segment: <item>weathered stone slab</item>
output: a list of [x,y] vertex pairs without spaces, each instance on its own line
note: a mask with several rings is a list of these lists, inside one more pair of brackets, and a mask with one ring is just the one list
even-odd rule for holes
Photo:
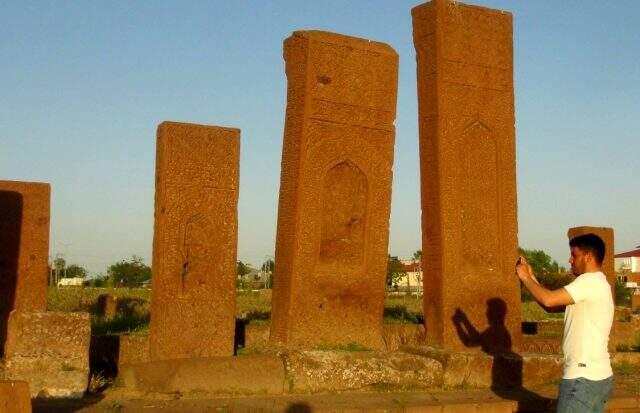
[[0,381],[0,412],[5,413],[31,413],[31,400],[28,383],[24,381]]
[[393,153],[394,146],[398,57],[394,50],[386,44],[319,31],[299,31],[284,41],[284,53],[288,83],[288,96],[283,149],[276,249],[277,280],[274,285],[270,341],[292,347],[356,343],[372,348],[382,348],[382,318],[387,256]]
[[232,355],[234,346],[237,237],[237,211],[239,176],[240,131],[236,129],[169,122],[163,122],[158,128],[157,145],[155,220],[154,230],[152,307],[150,329],[150,356],[152,360]]
[[517,226],[512,31],[512,17],[510,13],[444,0],[436,0],[413,8],[413,30],[417,59],[422,200],[422,221],[424,284],[424,310],[428,342],[451,350],[480,349],[491,351],[509,351],[519,349],[521,341],[519,283],[513,272],[517,251]]
[[592,234],[596,235],[602,239],[605,245],[605,256],[602,265],[602,269],[606,276],[608,282],[611,287],[613,296],[615,300],[615,292],[616,274],[615,270],[614,257],[615,252],[614,247],[614,232],[612,228],[604,227],[584,226],[569,228],[567,235],[569,240],[578,236],[588,234]]
[[87,388],[89,368],[90,321],[88,313],[38,312],[40,313],[12,311],[9,320],[8,338],[6,343],[5,374],[9,380],[23,380],[29,382],[32,397],[54,397],[81,398]]
[[292,384],[291,392],[312,392],[357,389],[376,384],[387,384],[416,388],[428,388],[442,385],[443,371],[442,363],[434,359],[401,352],[356,352],[311,350],[313,351],[296,351],[289,353],[284,356],[287,374]]
[[118,366],[121,366],[125,364],[131,364],[142,363],[150,361],[149,352],[149,336],[145,335],[135,336],[129,336],[123,335],[119,337],[119,347]]
[[41,183],[10,181],[0,181],[0,358],[3,353],[7,330],[7,322],[10,312],[15,309],[22,311],[45,311],[47,304],[46,295],[49,245],[50,199],[50,184]]
[[425,346],[406,346],[401,350],[437,360],[443,365],[443,385],[447,387],[478,387],[509,388],[517,390],[543,384],[547,384],[561,376],[563,363],[562,356],[556,355],[506,353],[494,356],[475,352],[452,352]]
[[132,390],[171,393],[205,392],[233,394],[283,394],[286,389],[285,371],[282,362],[277,355],[250,355],[237,357],[196,358],[158,361],[136,364],[122,365],[119,377],[125,387]]

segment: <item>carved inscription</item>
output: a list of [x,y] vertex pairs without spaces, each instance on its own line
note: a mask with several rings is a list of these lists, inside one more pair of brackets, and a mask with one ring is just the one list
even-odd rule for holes
[[367,200],[367,179],[363,172],[351,162],[345,161],[336,165],[327,172],[324,182],[323,195],[322,230],[320,253],[320,259],[321,263],[361,264],[364,256],[364,241]]
[[461,192],[463,199],[461,205],[461,225],[463,238],[461,254],[465,262],[465,271],[476,271],[483,270],[489,273],[497,270],[500,252],[499,235],[496,226],[500,219],[498,206],[499,200],[497,191],[498,185],[496,150],[496,144],[488,127],[477,121],[466,129],[463,135],[464,150],[460,152],[463,158],[461,162],[463,174],[461,178],[462,188]]
[[274,284],[270,338],[273,343],[295,347],[357,343],[373,349],[382,347],[382,319],[388,236],[397,80],[397,55],[388,45],[327,32],[307,31],[295,33],[285,41],[286,74],[289,82],[280,192],[276,252],[276,270],[278,281]]
[[154,234],[152,307],[150,341],[150,355],[153,360],[232,355],[235,320],[235,296],[239,151],[239,130],[170,122],[165,122],[158,128],[158,155],[156,177],[156,210]]

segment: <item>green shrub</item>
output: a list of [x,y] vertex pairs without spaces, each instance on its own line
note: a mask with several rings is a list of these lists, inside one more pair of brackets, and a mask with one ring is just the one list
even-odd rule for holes
[[629,306],[632,292],[632,289],[626,287],[624,282],[616,279],[615,290],[615,301],[616,305],[625,306]]
[[[563,287],[567,285],[575,279],[573,275],[565,273],[543,273],[541,274],[535,274],[540,284],[546,288],[551,290],[555,290]],[[528,301],[534,301],[533,297],[526,287],[521,284],[521,301],[525,302]]]

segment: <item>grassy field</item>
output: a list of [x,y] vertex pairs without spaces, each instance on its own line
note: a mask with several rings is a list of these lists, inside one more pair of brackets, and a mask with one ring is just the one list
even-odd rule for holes
[[[98,335],[121,334],[147,334],[150,317],[151,290],[139,288],[50,288],[48,294],[48,311],[57,311],[70,312],[85,311],[91,313],[93,334]],[[384,321],[387,325],[401,323],[417,324],[423,322],[422,307],[422,297],[403,295],[389,295],[385,298]],[[258,291],[238,291],[236,317],[255,324],[265,324],[269,322],[271,306],[271,290],[260,290]],[[524,302],[522,306],[522,321],[529,321],[562,318],[562,314],[553,314],[547,313],[534,302]],[[118,313],[114,320],[106,320],[101,314],[101,310],[98,305],[99,297],[108,294],[118,297]]]

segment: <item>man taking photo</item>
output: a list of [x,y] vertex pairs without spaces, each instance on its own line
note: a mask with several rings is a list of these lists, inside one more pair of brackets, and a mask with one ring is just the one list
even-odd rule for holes
[[565,309],[562,347],[564,356],[563,374],[559,389],[557,412],[561,413],[580,412],[604,412],[604,406],[611,394],[613,386],[613,377],[608,350],[608,342],[614,314],[614,305],[610,287],[601,267],[605,254],[605,245],[601,238],[593,234],[585,234],[569,240],[571,272],[577,278],[565,287],[554,290],[550,290],[540,285],[531,268],[522,255],[516,264],[516,274],[538,303],[547,310]]

